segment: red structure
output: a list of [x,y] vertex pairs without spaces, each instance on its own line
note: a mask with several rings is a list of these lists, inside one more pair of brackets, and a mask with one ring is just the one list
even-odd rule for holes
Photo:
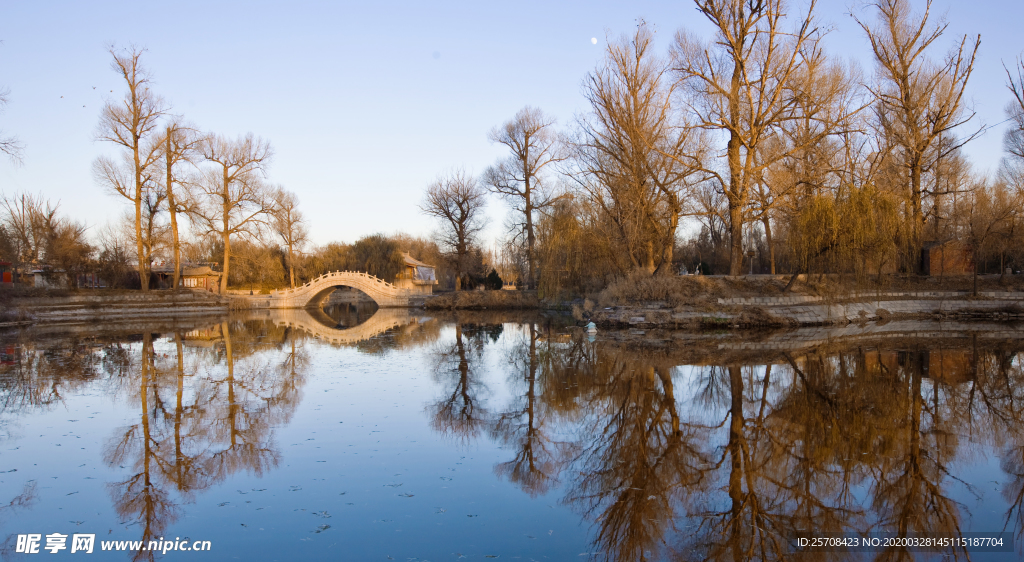
[[933,276],[970,274],[975,270],[971,248],[964,243],[954,240],[948,240],[940,242],[926,242],[922,250],[922,272],[926,275]]

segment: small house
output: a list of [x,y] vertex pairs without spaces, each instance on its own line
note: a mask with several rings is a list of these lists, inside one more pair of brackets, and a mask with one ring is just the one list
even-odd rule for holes
[[403,271],[396,275],[395,284],[397,287],[407,289],[417,293],[428,294],[432,294],[434,285],[438,283],[436,278],[435,267],[412,258],[408,252],[403,252],[404,264]]
[[0,283],[13,283],[12,263],[5,261],[0,261]]
[[213,271],[211,267],[205,265],[196,267],[184,266],[182,269],[181,281],[184,288],[199,290],[205,290],[213,292],[218,290],[222,273]]

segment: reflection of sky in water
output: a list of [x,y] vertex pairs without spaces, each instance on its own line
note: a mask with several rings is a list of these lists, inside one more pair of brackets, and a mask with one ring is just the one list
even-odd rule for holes
[[[835,503],[835,481],[849,479],[848,524],[861,530],[878,520],[879,482],[904,465],[883,457],[846,463],[835,454],[867,455],[862,444],[822,437],[846,428],[799,425],[837,419],[870,420],[903,419],[901,413],[869,411],[891,405],[878,388],[835,382],[834,373],[855,363],[874,365],[854,348],[820,356],[815,375],[806,356],[748,355],[737,376],[709,360],[687,366],[679,354],[699,351],[587,340],[583,333],[501,321],[500,317],[470,314],[456,322],[417,317],[403,320],[370,342],[333,346],[271,321],[232,321],[227,342],[221,325],[183,334],[180,377],[174,333],[145,338],[50,339],[21,347],[22,372],[4,366],[0,443],[0,506],[27,490],[33,495],[26,506],[0,509],[0,536],[12,550],[16,533],[97,533],[97,540],[183,537],[213,541],[216,557],[268,560],[311,558],[423,560],[503,558],[574,560],[602,545],[659,559],[675,548],[674,559],[700,559],[721,536],[713,523],[735,508],[731,429],[732,385],[742,384],[743,444],[751,455],[741,482],[754,485],[768,525],[800,517],[802,484],[824,504]],[[966,383],[950,388],[922,378],[921,465],[942,468],[928,473],[941,496],[959,504],[955,511],[963,531],[1000,531],[1006,521],[1008,476],[1000,467],[1000,456],[1022,437],[993,430],[990,410],[1010,398],[993,396],[967,404]],[[829,447],[806,481],[792,453],[812,455],[795,436]],[[895,429],[867,428],[879,440],[872,447],[895,454],[908,448]],[[932,450],[942,430],[956,433],[955,444]],[[1023,383],[1017,360],[1007,363],[1011,387]],[[972,560],[1015,559],[1015,555],[974,553]],[[836,403],[834,417],[806,409]],[[128,554],[97,553],[95,559],[128,559]],[[817,395],[798,374],[820,382]],[[724,558],[728,540],[709,552]]]

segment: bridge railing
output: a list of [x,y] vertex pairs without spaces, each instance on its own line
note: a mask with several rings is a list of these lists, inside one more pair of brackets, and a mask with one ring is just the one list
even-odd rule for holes
[[290,296],[302,292],[307,291],[323,281],[351,276],[356,276],[375,283],[383,290],[389,290],[393,292],[404,291],[393,284],[364,272],[348,271],[335,271],[325,273],[296,288],[283,289],[272,293],[283,296]]

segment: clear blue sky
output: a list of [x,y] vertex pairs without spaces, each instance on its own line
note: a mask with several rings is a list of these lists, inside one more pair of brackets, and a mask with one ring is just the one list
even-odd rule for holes
[[[418,209],[424,187],[442,172],[458,166],[478,174],[503,153],[486,140],[486,132],[527,104],[538,106],[567,126],[585,108],[580,82],[601,58],[607,38],[630,32],[639,17],[654,25],[663,48],[681,26],[706,34],[708,28],[689,2],[615,1],[421,2],[46,2],[5,2],[0,12],[0,87],[10,88],[10,102],[0,120],[3,133],[17,135],[26,147],[23,167],[0,161],[0,189],[5,194],[26,190],[60,200],[63,211],[97,229],[122,214],[126,202],[106,193],[92,178],[92,161],[113,149],[92,139],[104,99],[123,94],[123,86],[110,68],[106,44],[139,44],[149,49],[144,61],[155,77],[155,88],[177,112],[206,130],[231,136],[251,132],[269,139],[277,152],[268,179],[298,193],[315,242],[352,241],[367,233],[405,231],[426,236],[434,226]],[[936,0],[934,12],[947,15],[950,26],[939,53],[965,34],[982,34],[982,46],[970,89],[978,125],[1002,122],[1008,97],[1001,63],[1011,64],[1024,48],[1019,24],[1024,20],[1024,1],[964,1]],[[833,28],[825,43],[831,52],[860,62],[867,75],[873,72],[865,39],[847,13],[859,3],[821,0],[818,21]],[[979,171],[993,171],[999,163],[1003,127],[998,125],[966,149]],[[504,210],[496,200],[491,207],[491,236],[500,229]],[[790,4],[794,13],[807,4],[801,1]]]

